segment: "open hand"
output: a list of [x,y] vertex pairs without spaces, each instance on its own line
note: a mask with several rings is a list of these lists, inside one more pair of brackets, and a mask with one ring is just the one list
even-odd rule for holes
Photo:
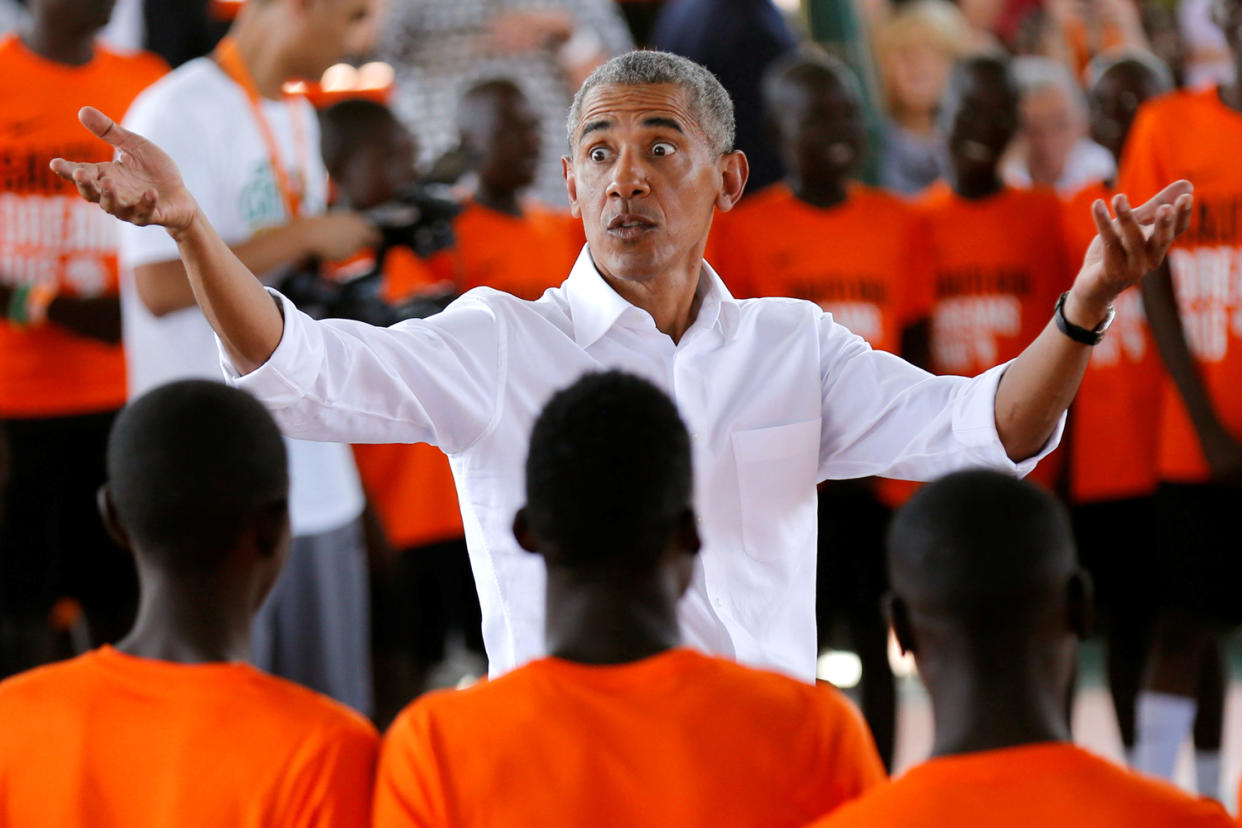
[[[1089,328],[1101,321],[1118,295],[1160,264],[1177,236],[1185,231],[1190,221],[1193,187],[1189,181],[1181,180],[1168,186],[1142,206],[1132,209],[1126,196],[1120,193],[1113,198],[1114,219],[1102,198],[1091,206],[1098,233],[1087,250],[1082,267],[1067,299],[1066,314],[1076,324]],[[1071,314],[1071,298],[1077,314]]]
[[83,107],[79,113],[79,121],[92,133],[119,150],[115,161],[103,163],[83,163],[57,158],[51,162],[51,169],[61,177],[74,183],[83,198],[100,205],[109,214],[138,226],[157,225],[166,227],[174,236],[190,226],[198,211],[196,202],[185,187],[178,170],[171,158],[150,141],[125,129],[93,107]]

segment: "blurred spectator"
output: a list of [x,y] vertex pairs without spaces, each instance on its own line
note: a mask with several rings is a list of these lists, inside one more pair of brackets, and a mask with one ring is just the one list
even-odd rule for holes
[[651,47],[675,53],[701,64],[714,74],[731,96],[736,114],[736,148],[745,152],[750,168],[746,194],[752,194],[782,178],[784,173],[778,154],[770,145],[764,124],[761,82],[762,74],[774,60],[795,48],[796,39],[782,15],[770,0],[670,0],[661,14],[651,41]]
[[0,242],[0,418],[11,442],[12,464],[6,521],[0,532],[0,676],[53,658],[49,615],[60,598],[70,595],[82,605],[95,644],[113,641],[127,630],[136,604],[137,584],[129,556],[110,541],[95,513],[95,492],[104,480],[104,449],[111,422],[127,395],[118,298],[117,224],[82,206],[73,189],[47,169],[53,157],[78,154],[104,162],[112,151],[85,137],[75,115],[78,107],[89,102],[121,116],[140,92],[168,70],[161,60],[149,54],[123,56],[101,46],[95,39],[111,11],[110,2],[32,0],[28,25],[0,39]]
[[1137,0],[1048,0],[1045,9],[1042,41],[1037,53],[1060,60],[1076,77],[1080,77],[1091,59],[1097,55],[1112,51],[1147,49],[1148,45]]
[[[146,36],[146,28],[144,18],[144,0],[116,0],[108,25],[99,34],[100,39],[114,49],[125,52],[137,51],[144,47]],[[184,5],[184,0],[176,5]]]
[[543,149],[530,196],[552,205],[568,204],[560,162],[565,146],[565,118],[571,94],[591,70],[608,57],[630,50],[634,46],[625,22],[611,0],[389,0],[385,19],[381,21],[380,55],[397,69],[393,109],[417,136],[426,163],[456,146],[458,137],[454,116],[462,92],[482,78],[509,77],[520,86],[538,113]]
[[1175,7],[1177,24],[1184,44],[1184,86],[1199,87],[1232,82],[1235,74],[1233,58],[1225,35],[1214,19],[1212,0],[1179,0]]
[[1111,154],[1088,137],[1088,118],[1086,96],[1065,66],[1049,58],[1021,57],[1014,60],[1014,70],[1021,92],[1019,133],[1005,163],[1003,174],[1007,182],[1017,187],[1044,186],[1053,188],[1063,195],[1070,195],[1091,182],[1110,178],[1115,174],[1116,166]]
[[970,39],[966,21],[954,5],[944,0],[915,0],[899,9],[877,32],[877,60],[888,99],[889,122],[885,133],[880,168],[880,183],[888,189],[907,194],[917,194],[944,174],[944,149],[936,128],[936,116],[954,61],[965,52]]

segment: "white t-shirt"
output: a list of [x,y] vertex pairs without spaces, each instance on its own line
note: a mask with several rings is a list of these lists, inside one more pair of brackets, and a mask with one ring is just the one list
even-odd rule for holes
[[[269,153],[245,93],[209,58],[190,61],[143,92],[129,110],[124,126],[152,140],[173,158],[201,209],[228,244],[240,244],[263,229],[287,223],[286,209],[271,166]],[[130,398],[169,381],[190,377],[223,379],[213,332],[197,306],[155,318],[137,295],[133,280],[133,267],[179,258],[176,244],[161,227],[138,228],[125,223],[120,233],[121,298]],[[356,518],[363,509],[363,495],[349,447],[343,444],[289,440],[292,526],[295,535],[311,535],[337,528]],[[328,179],[320,157],[318,124],[309,102],[261,101],[262,109],[279,146],[281,161],[293,180],[305,188],[301,207],[307,215],[324,211]],[[294,117],[300,125],[306,151],[296,149]],[[299,169],[305,157],[307,169]]]

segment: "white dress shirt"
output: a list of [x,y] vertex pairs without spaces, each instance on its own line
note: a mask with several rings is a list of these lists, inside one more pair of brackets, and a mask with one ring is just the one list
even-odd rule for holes
[[[484,287],[471,291],[437,316],[382,329],[351,321],[314,321],[283,300],[284,334],[270,361],[243,378],[223,359],[230,380],[265,401],[287,433],[298,438],[358,442],[429,442],[442,448],[451,459],[483,614],[483,633],[493,676],[544,654],[544,564],[520,548],[511,534],[513,516],[524,500],[524,465],[532,423],[551,394],[588,372],[618,368],[648,379],[674,398],[693,440],[697,513],[704,544],[695,580],[679,607],[683,636],[690,646],[811,681],[815,678],[816,484],[823,479],[881,475],[924,481],[962,467],[987,466],[1024,475],[1060,440],[1060,425],[1040,456],[1015,464],[1008,459],[995,430],[994,400],[1003,365],[972,379],[933,376],[892,355],[874,350],[812,303],[790,299],[734,300],[710,266],[703,267],[698,317],[678,343],[658,330],[649,314],[627,302],[602,279],[585,248],[566,282],[532,303]],[[603,474],[593,496],[624,497]]]

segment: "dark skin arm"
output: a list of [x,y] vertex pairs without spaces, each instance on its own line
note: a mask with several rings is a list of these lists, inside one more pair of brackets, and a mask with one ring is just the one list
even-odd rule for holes
[[[84,298],[65,296],[56,296],[48,307],[47,320],[60,326],[78,335],[110,344],[118,344],[121,340],[121,315],[119,299],[116,295]],[[11,300],[12,288],[7,285],[0,285],[0,308],[6,311]]]
[[1242,444],[1231,435],[1221,423],[1208,396],[1187,341],[1183,324],[1177,306],[1169,264],[1166,259],[1142,281],[1142,294],[1146,314],[1160,355],[1184,402],[1213,475],[1217,480],[1242,479]]

